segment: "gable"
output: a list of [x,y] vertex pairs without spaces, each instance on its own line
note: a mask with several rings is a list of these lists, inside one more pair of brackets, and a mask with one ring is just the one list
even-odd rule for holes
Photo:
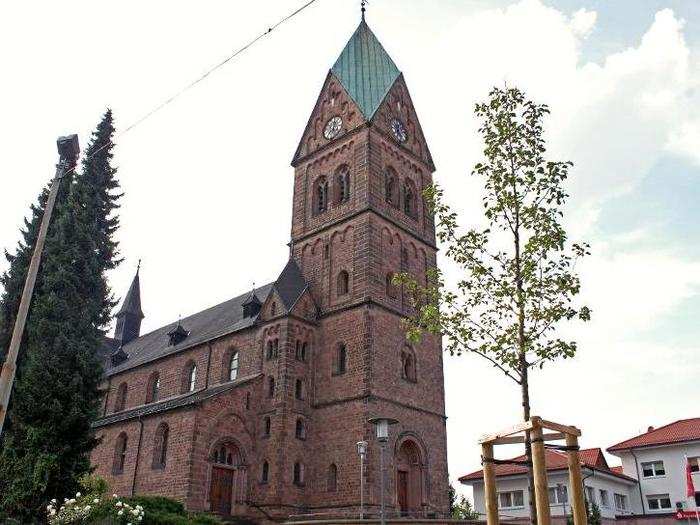
[[[349,132],[367,122],[357,105],[348,94],[342,84],[333,73],[329,72],[323,86],[296,151],[292,163],[293,167],[298,160],[318,150],[327,144],[342,138]],[[341,132],[331,140],[325,138],[323,132],[328,121],[335,116],[340,116],[342,120]]]
[[317,307],[313,299],[308,288],[293,307],[290,313],[298,317],[311,321],[315,321],[317,317]]
[[261,309],[259,316],[259,320],[266,321],[278,317],[287,313],[288,311],[282,299],[277,290],[273,288],[273,289],[265,301]]
[[435,167],[414,106],[403,76],[401,74],[394,83],[372,119],[372,125],[379,129],[384,133],[393,138],[392,123],[393,119],[398,118],[404,125],[407,131],[407,141],[401,145],[409,150],[416,156],[421,159],[434,171]]

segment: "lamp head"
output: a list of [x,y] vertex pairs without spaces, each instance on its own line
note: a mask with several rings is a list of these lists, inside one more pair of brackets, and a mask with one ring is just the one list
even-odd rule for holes
[[76,159],[80,151],[78,136],[75,134],[65,136],[57,138],[57,148],[61,160],[66,160],[70,161]]
[[360,441],[356,443],[357,451],[360,456],[364,456],[366,454],[367,450],[368,443],[365,441]]
[[392,418],[380,417],[369,418],[368,422],[374,424],[376,429],[376,437],[380,442],[384,442],[388,441],[389,433],[389,426],[396,424],[398,420]]

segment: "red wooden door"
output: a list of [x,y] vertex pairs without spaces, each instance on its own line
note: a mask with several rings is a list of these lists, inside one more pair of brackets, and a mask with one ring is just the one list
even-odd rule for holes
[[232,490],[234,473],[232,470],[218,467],[212,467],[211,486],[210,490],[211,510],[222,515],[231,515]]
[[398,503],[400,511],[402,515],[406,515],[408,512],[408,472],[400,470],[399,469],[397,479],[397,487]]

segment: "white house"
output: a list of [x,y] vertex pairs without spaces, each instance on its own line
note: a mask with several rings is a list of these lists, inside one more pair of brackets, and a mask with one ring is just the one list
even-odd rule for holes
[[[678,421],[658,428],[651,428],[645,433],[609,447],[606,451],[621,458],[624,473],[638,480],[637,490],[629,496],[634,514],[653,515],[674,512],[679,509],[694,511],[696,507],[700,507],[700,417]],[[687,498],[686,469],[687,462],[690,463],[694,484],[697,490],[694,498]]]
[[[609,466],[600,448],[580,450],[584,488],[587,499],[598,504],[603,518],[613,519],[618,515],[630,514],[630,493],[636,490],[637,480]],[[526,466],[519,464],[497,464],[495,467],[499,505],[499,514],[504,520],[510,518],[524,518],[529,516],[529,502],[527,472]],[[552,516],[564,516],[571,513],[568,495],[570,491],[566,453],[548,449],[545,452],[549,489],[550,512]],[[479,470],[460,478],[460,482],[473,487],[475,511],[485,514],[483,471]],[[519,462],[526,460],[524,455],[508,461]]]

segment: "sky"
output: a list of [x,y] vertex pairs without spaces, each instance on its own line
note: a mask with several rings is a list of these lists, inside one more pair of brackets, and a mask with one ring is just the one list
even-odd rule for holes
[[[438,170],[435,175],[466,228],[481,222],[479,180],[469,175],[482,150],[472,106],[486,97],[491,85],[515,84],[552,109],[545,126],[551,160],[573,160],[565,222],[572,240],[586,240],[593,254],[578,267],[583,285],[581,299],[593,310],[593,321],[564,327],[562,333],[580,344],[576,357],[538,371],[531,380],[533,414],[582,428],[582,446],[604,448],[654,426],[697,415],[700,290],[699,180],[700,176],[700,2],[673,0],[371,0],[366,19],[405,76]],[[327,73],[359,21],[359,0],[318,0],[312,6],[118,140],[115,159],[123,192],[118,238],[124,263],[109,275],[114,294],[123,297],[140,258],[144,333],[275,279],[288,257],[293,171],[289,164]],[[56,136],[78,132],[83,147],[107,106],[113,109],[118,130],[124,128],[304,2],[288,0],[172,2],[70,0],[63,2],[5,2],[0,17],[0,153],[3,159],[0,195],[0,247],[13,250],[29,206],[54,173]],[[518,387],[477,356],[445,357],[448,453],[451,480],[479,468],[478,437],[520,420]],[[443,269],[453,277],[456,270],[440,258]],[[503,457],[520,452],[513,448],[500,451]]]

